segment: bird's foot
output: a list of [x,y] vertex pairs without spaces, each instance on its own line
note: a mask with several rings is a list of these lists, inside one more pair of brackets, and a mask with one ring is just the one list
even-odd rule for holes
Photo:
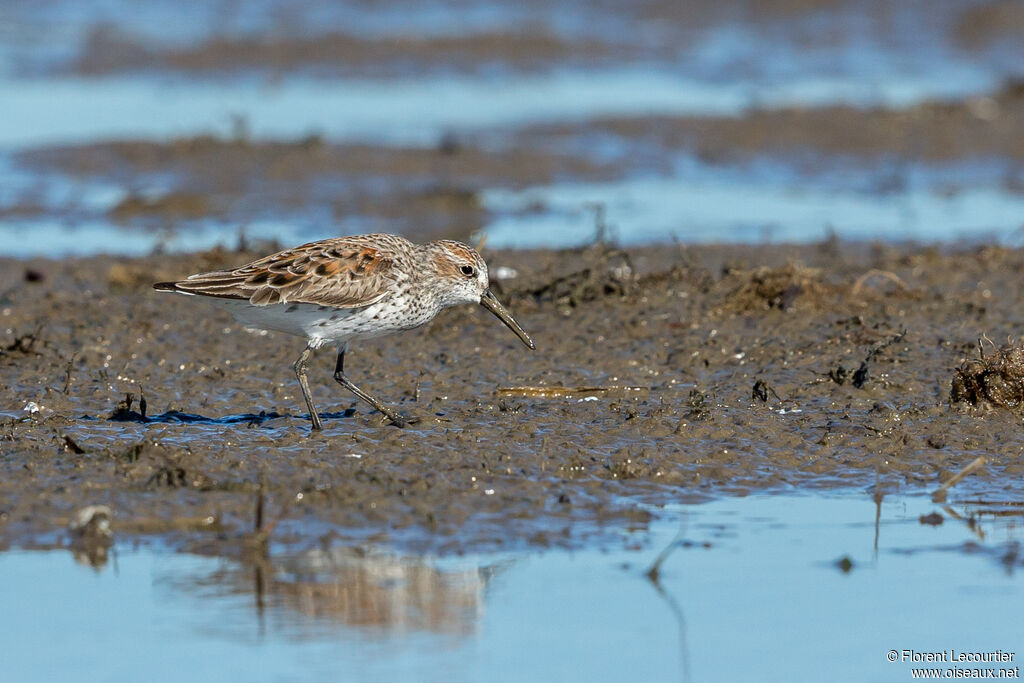
[[388,410],[386,411],[382,411],[382,424],[387,423],[399,428],[403,428],[409,425],[415,424],[420,422],[421,418],[417,416],[412,416],[400,415],[392,411]]

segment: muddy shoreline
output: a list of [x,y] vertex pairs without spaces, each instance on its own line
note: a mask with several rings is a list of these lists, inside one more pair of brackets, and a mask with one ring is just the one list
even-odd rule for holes
[[249,536],[260,490],[270,517],[281,517],[273,540],[293,546],[371,539],[411,550],[449,552],[577,543],[647,524],[653,506],[759,491],[832,490],[882,492],[930,490],[981,454],[990,464],[956,486],[957,494],[999,500],[1019,497],[1024,433],[1016,410],[949,403],[954,370],[977,355],[979,337],[1001,343],[1020,334],[1022,251],[993,247],[963,249],[830,243],[809,246],[685,247],[619,250],[598,246],[575,251],[486,252],[491,267],[518,273],[494,286],[539,345],[532,355],[483,311],[452,309],[421,330],[354,346],[348,362],[354,379],[421,422],[402,431],[389,426],[330,379],[330,354],[319,354],[310,370],[312,390],[325,414],[325,432],[311,436],[291,366],[303,343],[296,338],[247,332],[215,308],[149,291],[150,282],[249,260],[256,252],[0,262],[0,372],[8,389],[0,415],[0,542],[4,547],[54,543],[78,508],[96,503],[112,506],[115,533],[165,539],[179,547],[227,553]]
[[[37,148],[18,152],[11,159],[21,172],[45,179],[40,189],[22,192],[0,208],[0,219],[100,222],[172,237],[217,223],[242,234],[250,223],[278,222],[307,227],[340,224],[345,232],[393,231],[423,239],[467,239],[503,216],[487,201],[487,192],[674,176],[676,166],[693,161],[710,173],[736,170],[755,178],[759,164],[810,183],[849,183],[855,191],[883,199],[911,192],[923,172],[936,174],[936,193],[954,197],[987,181],[1008,197],[1019,196],[1024,186],[1018,161],[1024,158],[1024,83],[1015,80],[989,96],[926,103],[903,109],[840,106],[811,109],[752,110],[741,117],[667,117],[597,118],[572,123],[540,124],[503,132],[453,131],[431,147],[380,146],[332,141],[318,135],[272,142],[249,139],[242,120],[234,137],[196,136],[161,141],[127,140]],[[540,215],[559,210],[539,200],[521,210]],[[69,197],[61,204],[46,195]]]
[[[886,161],[896,165],[911,162],[934,164],[965,160],[1002,158],[1018,161],[1024,157],[1021,129],[1024,110],[1024,80],[1010,80],[991,93],[965,98],[929,101],[905,108],[847,106],[841,105],[813,108],[752,108],[741,116],[685,116],[601,118],[587,122],[586,133],[593,136],[604,135],[665,154],[671,151],[691,151],[708,163],[730,163],[760,156],[793,160],[811,173],[835,167],[837,161]],[[536,125],[523,131],[522,140],[529,145],[544,148],[563,146],[580,136],[579,124]]]

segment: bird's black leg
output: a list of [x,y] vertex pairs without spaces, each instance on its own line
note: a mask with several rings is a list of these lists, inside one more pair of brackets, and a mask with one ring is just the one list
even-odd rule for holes
[[307,346],[294,364],[294,370],[297,377],[309,412],[313,430],[318,431],[322,429],[322,423],[314,405],[308,383],[306,372],[306,367],[310,358],[315,350],[311,347]]
[[343,371],[345,350],[340,348],[338,355],[334,375],[334,379],[362,400],[370,405],[387,417],[396,427],[405,427],[407,420],[387,407],[380,401],[374,397],[366,393],[360,389],[346,377]]

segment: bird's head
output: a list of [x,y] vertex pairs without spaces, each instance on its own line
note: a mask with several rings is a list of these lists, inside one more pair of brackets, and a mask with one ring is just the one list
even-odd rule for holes
[[448,240],[431,242],[428,246],[437,275],[445,285],[440,297],[443,306],[451,306],[466,303],[477,303],[488,309],[516,334],[530,350],[535,348],[534,343],[505,308],[490,291],[487,265],[476,250],[462,243]]

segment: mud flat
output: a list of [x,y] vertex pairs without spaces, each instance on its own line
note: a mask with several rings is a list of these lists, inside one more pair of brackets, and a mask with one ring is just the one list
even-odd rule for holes
[[352,348],[348,365],[354,380],[422,421],[404,431],[390,426],[329,379],[333,359],[322,353],[311,370],[312,389],[325,415],[324,433],[311,435],[291,366],[303,342],[282,335],[249,333],[211,306],[150,291],[151,282],[245,261],[257,254],[221,251],[163,257],[0,262],[0,375],[7,388],[0,414],[0,544],[22,546],[56,543],[72,516],[85,505],[110,505],[117,534],[158,534],[183,547],[230,554],[251,535],[258,500],[279,541],[306,547],[335,538],[381,540],[402,548],[445,552],[574,543],[625,526],[644,527],[656,505],[761,491],[852,489],[877,492],[931,489],[982,454],[989,464],[955,486],[956,493],[996,500],[1019,499],[1024,447],[1019,409],[994,405],[985,396],[1014,396],[1006,388],[950,399],[954,378],[975,377],[986,356],[1000,359],[998,382],[1013,387],[1012,355],[992,353],[1020,332],[1022,251],[993,247],[942,249],[825,243],[800,247],[710,247],[485,253],[493,269],[505,275],[494,286],[539,345],[532,354],[482,310],[450,310],[425,328]]
[[[991,93],[970,97],[929,100],[903,108],[838,105],[811,107],[752,108],[741,116],[685,116],[594,118],[584,132],[592,136],[611,135],[624,147],[642,144],[665,155],[670,150],[689,150],[710,163],[727,163],[763,155],[799,161],[810,171],[819,171],[843,160],[873,161],[882,160],[929,164],[979,159],[1004,159],[1018,161],[1024,156],[1020,133],[1021,112],[1024,107],[1024,81],[1011,78]],[[524,131],[523,139],[527,144],[552,147],[580,138],[579,126],[574,124],[537,125]]]

